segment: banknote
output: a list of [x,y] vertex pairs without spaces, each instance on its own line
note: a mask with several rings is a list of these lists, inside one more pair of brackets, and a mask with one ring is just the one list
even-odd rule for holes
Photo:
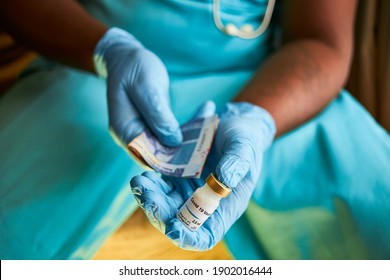
[[135,158],[145,165],[164,175],[179,177],[191,177],[198,178],[201,174],[205,162],[211,146],[218,123],[218,115],[196,119],[182,125],[181,129],[183,136],[183,141],[180,146],[173,148],[162,145],[149,129],[146,130],[132,141],[128,145],[129,150]]

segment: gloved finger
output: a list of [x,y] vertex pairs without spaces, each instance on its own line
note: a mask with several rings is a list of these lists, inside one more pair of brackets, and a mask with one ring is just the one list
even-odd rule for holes
[[[146,122],[148,126],[156,136],[162,144],[166,146],[173,147],[180,145],[183,139],[182,133],[178,122],[172,112],[170,106],[167,101],[162,98],[160,98],[160,94],[151,89],[148,89],[148,92],[143,93],[146,97],[138,101],[137,107],[143,109],[140,109],[142,115]],[[151,106],[148,109],[147,106]]]
[[234,189],[228,197],[222,199],[219,206],[204,224],[203,226],[207,228],[208,227],[210,231],[215,232],[216,237],[218,234],[216,225],[224,225],[218,229],[220,229],[219,236],[223,237],[235,221],[237,221],[247,208],[252,194],[253,188],[247,186],[247,181],[244,183],[239,183],[239,186]]
[[160,177],[157,172],[150,171],[146,171],[141,175],[146,177],[152,181],[156,185],[154,186],[158,188],[177,204],[173,204],[173,207],[179,208],[183,203],[185,201],[193,194],[195,187],[191,186],[187,181],[190,179],[185,179],[173,177],[166,176]]
[[165,223],[171,219],[176,215],[179,205],[183,202],[177,199],[173,199],[165,194],[162,190],[148,178],[142,175],[140,176],[136,176],[131,180],[130,184],[134,195],[141,208],[143,209],[150,223],[154,226],[159,230],[163,232],[165,227]]
[[109,121],[111,129],[114,131],[120,142],[126,144],[126,145],[145,130],[145,125],[141,118],[136,109],[129,99],[123,87],[119,86],[112,87],[108,86],[108,101]]
[[193,194],[196,189],[204,185],[204,180],[200,179],[192,178],[185,178],[175,177],[163,176],[163,179],[169,184],[173,185],[178,193],[180,193],[181,197],[183,197],[184,201],[185,201]]
[[153,171],[146,171],[142,173],[142,176],[146,177],[154,183],[160,190],[166,194],[168,194],[173,191],[173,186],[168,184],[155,172]]
[[176,218],[173,218],[170,222],[166,224],[165,233],[169,240],[177,246],[183,249],[195,251],[203,251],[208,250],[214,247],[216,243],[216,240],[213,234],[207,229],[202,227],[197,230],[193,232],[188,229]]
[[[137,86],[133,88],[135,92],[129,95],[136,106],[139,112],[143,117],[148,126],[163,145],[175,147],[174,146],[181,144],[183,138],[178,121],[176,119],[171,109],[169,99],[169,81],[168,74],[165,67],[159,59],[155,55],[148,51],[144,51],[142,63],[140,66],[139,80],[137,82]],[[153,67],[143,67],[143,65],[153,65]]]
[[197,231],[193,232],[186,227],[176,218],[172,219],[166,226],[165,233],[170,240],[176,245],[183,249],[201,251],[208,250],[215,246],[218,242],[222,240],[224,236],[234,222],[242,215],[248,204],[251,192],[244,188],[240,188],[240,192],[233,192],[227,199],[223,200],[221,204]]
[[216,106],[214,102],[212,101],[206,101],[201,105],[193,115],[191,119],[206,118],[214,115],[216,111]]
[[140,176],[135,176],[130,182],[131,188],[133,193],[139,202],[141,207],[146,207],[143,205],[154,205],[158,206],[160,205],[164,207],[169,206],[170,211],[174,211],[173,208],[177,208],[176,209],[182,205],[184,201],[183,199],[173,198],[168,194],[164,193],[164,192],[161,188],[162,185],[166,184],[162,179],[158,177],[159,181],[156,183],[141,174]]

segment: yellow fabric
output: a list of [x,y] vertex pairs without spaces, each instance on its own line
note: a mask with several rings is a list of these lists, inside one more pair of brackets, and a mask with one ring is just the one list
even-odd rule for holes
[[16,44],[11,37],[6,34],[0,31],[0,95],[14,82],[16,78],[19,74],[36,56],[36,54],[23,47]]
[[[271,259],[369,259],[368,255],[364,248],[364,244],[359,235],[347,206],[341,199],[335,198],[334,203],[336,210],[337,216],[323,208],[317,207],[308,207],[287,211],[274,211],[268,210],[252,202],[247,209],[247,217],[256,235],[260,237],[265,250],[268,252]],[[305,250],[305,245],[311,250]]]

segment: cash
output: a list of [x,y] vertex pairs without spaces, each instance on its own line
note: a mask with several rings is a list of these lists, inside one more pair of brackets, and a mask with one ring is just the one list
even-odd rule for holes
[[181,145],[174,148],[163,146],[153,134],[150,130],[146,130],[128,144],[129,151],[138,161],[160,173],[165,175],[177,177],[192,177],[196,178],[200,177],[202,170],[211,146],[218,123],[218,116],[215,115],[210,117],[195,119],[181,126],[181,130],[183,135],[183,141]]

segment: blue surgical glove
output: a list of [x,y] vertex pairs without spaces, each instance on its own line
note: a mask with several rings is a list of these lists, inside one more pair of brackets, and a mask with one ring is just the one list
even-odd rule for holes
[[161,142],[168,146],[175,146],[181,143],[182,137],[179,125],[170,108],[169,89],[169,80],[166,68],[158,57],[146,48],[135,38],[125,31],[118,28],[110,28],[99,41],[94,50],[94,60],[96,70],[100,76],[107,77],[107,88],[109,119],[110,127],[121,144],[126,145],[143,131],[147,125]]
[[[153,172],[146,172],[132,179],[131,184],[134,195],[146,214],[150,222],[167,236],[173,243],[182,248],[190,250],[208,250],[215,246],[222,238],[235,221],[240,217],[247,207],[256,183],[260,175],[261,170],[263,153],[272,143],[276,131],[274,122],[270,114],[262,108],[246,103],[228,103],[220,115],[220,121],[212,148],[206,162],[204,170],[200,179],[188,179],[160,176]],[[204,184],[206,177],[212,172],[216,173],[218,179],[232,188],[232,193],[226,198],[221,200],[219,207],[197,231],[193,232],[187,229],[176,217],[178,210],[193,193],[196,189]],[[212,104],[208,103],[198,110],[195,117],[204,116],[212,114]]]

